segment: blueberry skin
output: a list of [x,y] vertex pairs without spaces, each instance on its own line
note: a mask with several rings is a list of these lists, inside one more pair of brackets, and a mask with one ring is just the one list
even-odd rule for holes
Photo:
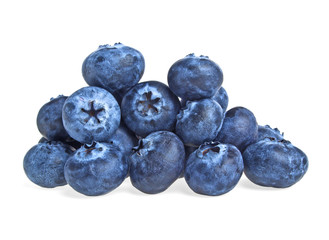
[[[61,142],[70,146],[72,151],[74,151],[79,148],[80,148],[82,144],[79,142],[69,137],[66,141],[61,141]],[[37,142],[40,143],[50,142],[50,141],[43,137]]]
[[23,166],[25,173],[30,180],[34,183],[42,187],[51,188],[66,185],[66,181],[64,177],[64,166],[67,160],[72,154],[73,152],[70,146],[61,142],[55,141],[45,141],[47,142],[39,143],[31,148],[26,154],[23,162]]
[[226,112],[229,100],[228,95],[226,91],[222,86],[211,98],[212,99],[219,103],[221,106],[223,110],[223,112]]
[[247,178],[256,184],[267,187],[284,188],[291,186],[300,180],[306,172],[308,168],[308,159],[304,152],[292,145],[289,141],[270,139],[267,138],[247,147],[243,154],[243,156],[245,167],[244,171]]
[[37,126],[39,131],[42,135],[44,137],[48,140],[55,141],[64,141],[69,138],[69,136],[65,129],[63,125],[62,118],[62,109],[65,101],[67,97],[60,94],[57,98],[53,98],[47,103],[42,106],[38,113],[37,118]]
[[189,187],[196,193],[205,195],[214,196],[220,195],[228,192],[234,188],[240,179],[244,169],[243,160],[240,151],[235,146],[228,144],[222,144],[218,142],[213,142],[209,143],[206,143],[202,145],[190,155],[187,161],[185,171],[185,179]]
[[218,90],[221,86],[223,81],[223,75],[222,71],[218,65],[206,56],[202,56],[198,57],[193,54],[189,54],[184,58],[179,60],[172,65],[169,70],[168,75],[168,84],[170,88],[175,94],[183,99],[190,100],[198,100],[204,98],[211,98]]
[[215,139],[217,141],[234,145],[242,152],[243,152],[246,147],[256,142],[258,137],[258,125],[255,117],[253,113],[249,110],[243,107],[235,107],[226,112],[224,120],[220,131],[218,135]]
[[194,152],[194,151],[198,149],[198,147],[185,146],[185,155],[184,164],[184,168],[181,174],[179,177],[179,178],[183,178],[184,176],[184,169],[185,169],[187,160],[190,154]]
[[211,99],[203,99],[196,101],[188,101],[186,107],[181,110],[177,117],[176,128],[175,133],[181,138],[185,145],[197,147],[203,143],[208,141],[212,141],[218,134],[224,117],[223,111],[220,105],[215,101]]
[[140,83],[127,92],[123,98],[121,105],[122,117],[127,127],[139,136],[144,137],[153,132],[162,130],[171,131],[174,129],[177,115],[180,109],[180,101],[166,85],[157,81],[148,81]]
[[[112,135],[108,141],[111,144],[119,148],[123,154],[126,158],[128,163],[129,166],[130,164],[130,156],[133,152],[133,148],[138,145],[138,140],[134,133],[127,128],[124,124],[125,123],[121,123],[119,127],[113,135]],[[127,177],[128,175],[129,177],[129,171],[128,173]]]
[[103,143],[95,142],[90,145],[86,144],[75,152],[67,161],[64,168],[65,179],[70,186],[78,192],[88,196],[96,196],[108,193],[118,187],[124,180],[128,171],[128,164],[126,159],[118,148],[108,143]]
[[283,140],[284,138],[283,133],[280,133],[279,129],[277,128],[272,129],[269,125],[261,126],[260,124],[258,127],[258,141],[263,140],[266,138],[273,138],[275,140]]
[[124,123],[121,122],[120,126],[119,127],[116,131],[109,139],[110,140],[106,141],[116,146],[122,150],[127,156],[128,157],[132,152],[133,147],[134,147],[138,144],[138,140],[134,133],[127,128]]
[[106,45],[102,45],[94,52],[89,55],[84,61],[82,67],[82,73],[85,80],[90,86],[95,86],[103,88],[112,93],[116,93],[121,94],[119,92],[131,87],[137,84],[143,75],[145,67],[145,63],[143,55],[137,50],[120,43],[116,43],[114,46]]
[[109,139],[119,127],[121,116],[120,108],[117,102],[110,92],[98,87],[84,87],[75,92],[70,96],[67,99],[64,104],[62,115],[64,127],[71,137],[81,143],[92,143],[92,141],[98,141],[103,142]]
[[136,152],[131,156],[130,177],[133,186],[144,193],[153,194],[159,193],[164,191],[179,177],[183,170],[185,154],[184,146],[182,142],[174,133],[166,131],[160,131],[149,134],[146,138],[139,140],[139,145],[135,149]]
[[[226,91],[222,86],[211,98],[220,104],[223,110],[224,113],[227,109],[229,99]],[[189,100],[182,99],[181,101],[181,105],[184,106],[187,104],[185,103]]]

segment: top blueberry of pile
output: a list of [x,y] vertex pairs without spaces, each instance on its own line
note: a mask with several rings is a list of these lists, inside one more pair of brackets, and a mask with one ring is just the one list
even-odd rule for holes
[[76,191],[85,195],[94,196],[105,194],[115,189],[129,176],[134,187],[145,193],[154,194],[163,192],[180,177],[184,177],[188,186],[196,193],[212,196],[220,195],[228,192],[236,186],[244,172],[247,178],[254,183],[266,187],[286,188],[298,182],[308,170],[308,159],[304,152],[285,139],[277,128],[273,129],[269,125],[259,126],[253,112],[243,107],[233,107],[226,112],[229,98],[223,86],[223,73],[220,67],[206,56],[190,54],[174,63],[170,68],[168,74],[168,86],[158,81],[149,81],[139,82],[143,75],[145,67],[144,57],[139,51],[120,43],[112,45],[102,45],[85,59],[82,65],[82,75],[89,86],[81,88],[69,96],[59,95],[43,105],[37,116],[37,126],[42,136],[39,142],[26,153],[23,163],[25,173],[32,182],[42,187],[51,188],[68,184]]

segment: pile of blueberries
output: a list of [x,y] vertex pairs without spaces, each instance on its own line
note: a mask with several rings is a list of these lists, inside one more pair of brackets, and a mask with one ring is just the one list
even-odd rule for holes
[[285,139],[278,129],[267,126],[259,126],[253,113],[244,107],[234,107],[227,111],[228,95],[222,86],[223,76],[221,68],[206,56],[190,54],[174,63],[170,68],[168,74],[168,86],[158,81],[149,81],[139,82],[144,72],[145,64],[143,55],[135,49],[118,43],[112,46],[102,45],[85,59],[82,66],[83,77],[89,86],[81,88],[68,97],[60,95],[42,106],[37,117],[37,127],[43,136],[37,145],[33,146],[24,157],[23,167],[28,178],[34,183],[42,187],[51,188],[67,184],[80,193],[90,196],[106,194],[116,188],[129,176],[134,187],[145,193],[153,194],[163,192],[180,177],[184,177],[189,187],[196,193],[207,195],[221,195],[233,189],[241,178],[243,172],[254,183],[262,186],[281,188],[289,187],[301,179],[308,169],[308,158],[303,152]]

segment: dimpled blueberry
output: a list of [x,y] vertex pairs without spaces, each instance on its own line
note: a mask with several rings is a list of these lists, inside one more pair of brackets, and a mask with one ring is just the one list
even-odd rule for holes
[[267,138],[247,147],[243,154],[245,168],[244,170],[246,177],[256,184],[263,186],[281,188],[286,188],[298,182],[305,174],[308,168],[308,158],[301,150],[294,146],[289,141],[283,140],[277,140],[273,138]]
[[64,104],[62,118],[63,116],[63,123],[66,130],[72,138],[82,143],[90,143],[93,141],[107,141],[115,132],[119,126],[121,117],[120,107],[112,94],[102,88],[94,87],[84,87],[75,92],[66,100]]
[[213,196],[224,194],[233,189],[236,185],[241,177],[243,170],[243,160],[240,152],[235,146],[228,144],[222,144],[218,142],[213,142],[209,143],[206,143],[202,145],[190,155],[187,161],[185,169],[185,179],[190,188],[195,192],[201,194]]
[[218,65],[207,57],[203,56],[198,57],[193,54],[189,54],[184,58],[179,60],[173,64],[169,70],[168,75],[168,84],[170,88],[175,94],[183,99],[190,100],[196,100],[204,98],[209,98],[213,96],[218,90],[221,86],[223,81],[223,75],[222,71]]
[[137,84],[141,78],[144,72],[145,64],[143,55],[137,50],[117,42],[114,46],[106,45],[102,45],[94,52],[89,55],[84,61],[82,67],[82,73],[85,80],[90,86],[94,86],[101,87],[113,93],[118,93],[120,96],[120,92]]
[[183,140],[184,144],[188,146],[192,146],[196,147],[207,141],[212,141],[217,135],[220,129],[222,121],[224,117],[223,111],[220,105],[215,101],[211,99],[204,99],[196,101],[188,101],[186,107],[181,110],[177,117],[176,130],[176,134]]
[[179,100],[165,84],[155,81],[149,81],[140,83],[127,92],[123,98],[121,105],[122,115],[124,121],[127,127],[139,136],[144,137],[153,132],[162,130],[171,131],[174,129],[177,115],[180,109],[180,104]]
[[39,131],[47,140],[56,141],[58,140],[63,141],[69,138],[69,136],[65,129],[63,125],[62,118],[62,110],[64,103],[67,98],[66,96],[61,95],[56,98],[51,99],[48,103],[44,104],[39,111],[37,117],[37,126]]
[[75,152],[67,161],[64,168],[65,178],[68,184],[74,189],[80,193],[90,196],[95,196],[105,194],[118,187],[124,180],[128,171],[128,164],[126,159],[117,147],[108,143],[100,143],[94,142],[90,145],[86,144]]
[[179,177],[183,170],[185,154],[183,142],[173,133],[166,131],[159,131],[150,134],[146,138],[139,140],[139,146],[135,148],[135,152],[131,157],[130,174],[130,178],[133,185],[135,187],[142,192],[152,194],[163,192]]
[[262,140],[266,138],[272,138],[276,140],[283,140],[284,138],[283,133],[281,134],[278,128],[276,128],[272,129],[269,125],[261,126],[259,124],[258,129],[258,141]]
[[253,113],[249,110],[245,108],[241,107],[235,107],[226,112],[224,120],[220,131],[218,135],[215,140],[224,143],[235,145],[242,153],[246,147],[253,143],[257,142],[258,130],[258,125],[255,117]]
[[59,186],[65,185],[66,183],[64,176],[64,166],[67,160],[73,152],[69,145],[56,141],[46,141],[42,143],[39,143],[30,149],[27,153],[24,158],[23,165],[25,173],[30,180],[34,183],[42,187],[51,188]]

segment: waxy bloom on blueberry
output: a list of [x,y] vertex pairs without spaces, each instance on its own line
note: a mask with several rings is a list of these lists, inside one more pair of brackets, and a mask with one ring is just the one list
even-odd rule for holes
[[121,116],[120,108],[117,102],[110,92],[98,87],[84,87],[73,93],[65,102],[63,108],[63,123],[66,130],[72,138],[82,143],[89,143],[96,141],[106,142],[115,132],[119,127]]

